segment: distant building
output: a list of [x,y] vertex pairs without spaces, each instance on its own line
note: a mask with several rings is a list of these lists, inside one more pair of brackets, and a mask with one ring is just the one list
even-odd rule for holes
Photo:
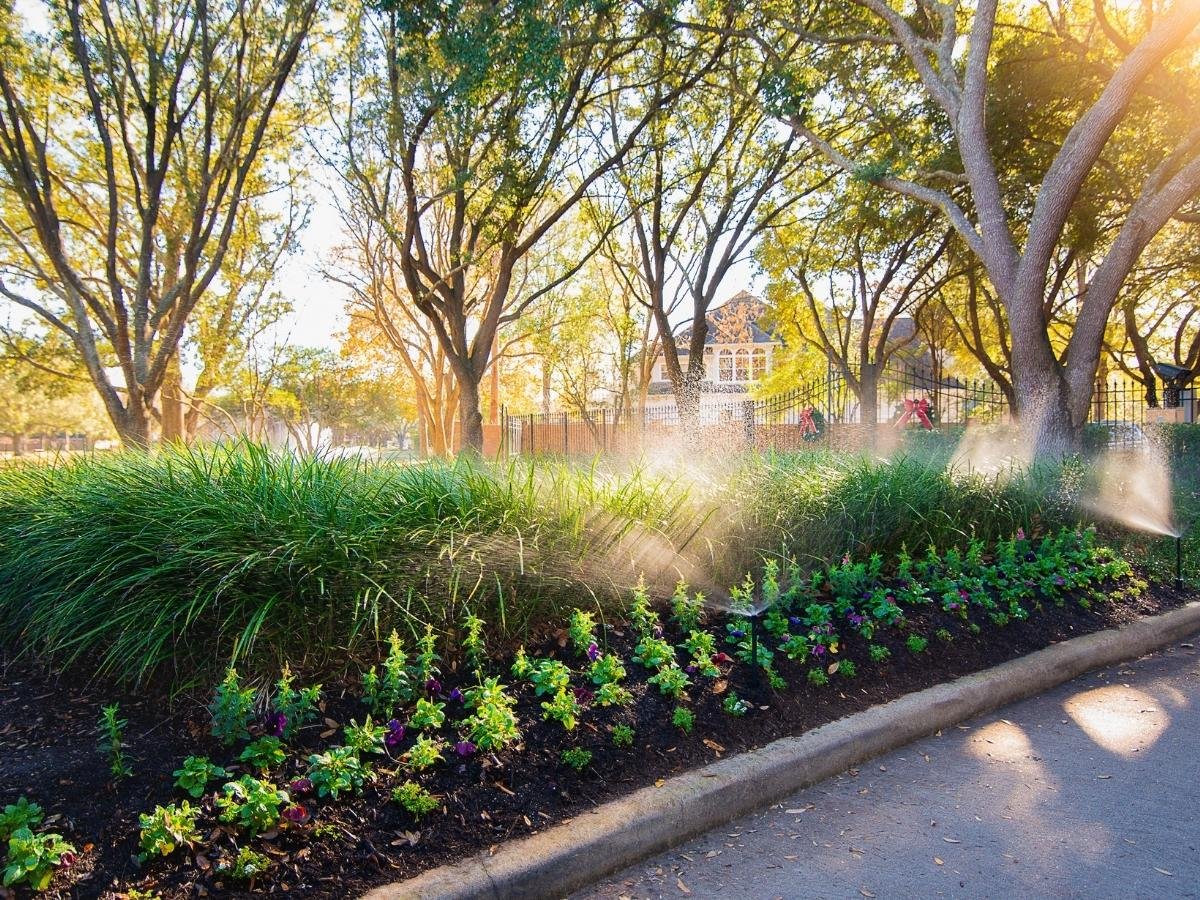
[[[775,351],[783,342],[765,324],[767,306],[763,301],[746,291],[742,291],[708,313],[704,354],[705,376],[700,386],[700,418],[714,421],[734,415],[740,400],[749,399],[750,390],[773,368]],[[655,360],[646,406],[650,409],[673,406],[675,399],[662,354]],[[676,343],[680,350],[680,366],[686,370],[689,364],[689,355],[686,351],[692,333],[689,326],[676,335]]]

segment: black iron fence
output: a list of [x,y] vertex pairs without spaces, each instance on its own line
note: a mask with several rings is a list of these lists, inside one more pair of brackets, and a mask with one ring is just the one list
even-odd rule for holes
[[[831,371],[823,378],[805,382],[790,390],[759,398],[733,397],[725,393],[699,397],[688,428],[689,440],[712,448],[783,450],[823,444],[840,447],[862,446],[874,429],[929,430],[1009,422],[1010,400],[1004,389],[992,380],[937,376],[927,370],[888,367],[864,379],[858,371]],[[671,395],[649,398],[645,404],[622,410],[599,408],[587,411],[514,415],[504,412],[501,424],[501,452],[509,455],[530,454],[593,455],[599,453],[639,453],[651,445],[678,437],[687,418]],[[1090,446],[1128,447],[1144,443],[1148,424],[1192,423],[1200,412],[1195,395],[1190,389],[1171,399],[1180,405],[1148,407],[1144,385],[1130,381],[1113,381],[1097,386],[1090,411],[1086,440]]]

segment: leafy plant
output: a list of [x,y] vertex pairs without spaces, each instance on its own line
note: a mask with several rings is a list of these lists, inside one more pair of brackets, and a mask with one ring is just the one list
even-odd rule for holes
[[116,703],[103,707],[99,725],[100,736],[99,749],[108,756],[110,772],[114,778],[127,778],[133,774],[125,756],[124,732],[127,725],[127,720],[119,717],[119,707]]
[[721,671],[712,660],[716,652],[716,641],[713,635],[707,631],[691,630],[682,646],[690,654],[691,662],[700,674],[710,677],[718,677]]
[[912,653],[917,654],[924,653],[928,646],[928,640],[920,635],[913,634],[908,636],[905,642],[906,646]]
[[592,682],[597,685],[613,684],[623,680],[627,674],[620,657],[612,653],[606,653],[597,657],[592,663],[589,670],[589,674]]
[[389,728],[385,725],[375,725],[369,713],[361,726],[354,720],[344,728],[344,735],[345,745],[351,748],[358,754],[376,753],[381,754],[385,752],[385,738],[389,732]]
[[464,619],[464,635],[462,641],[462,646],[466,659],[469,668],[477,673],[481,671],[486,658],[486,649],[483,634],[485,620],[469,612]]
[[677,699],[681,697],[686,689],[691,683],[685,671],[676,665],[669,665],[663,667],[654,675],[647,679],[648,683],[654,684],[658,687],[661,694]]
[[658,669],[675,661],[675,652],[671,644],[660,638],[644,635],[635,648],[633,661],[648,669]]
[[443,726],[445,719],[445,702],[435,702],[422,698],[417,700],[415,708],[409,719],[409,725],[416,730],[437,730]]
[[563,691],[569,686],[570,672],[566,665],[558,661],[550,659],[539,659],[533,664],[530,677],[535,689],[535,695],[556,694]]
[[523,680],[529,677],[533,671],[533,666],[528,659],[526,653],[524,646],[518,648],[514,656],[514,661],[510,670],[513,677],[519,680]]
[[681,580],[676,586],[671,599],[672,618],[682,632],[686,633],[698,630],[702,619],[704,595],[698,592],[692,597],[689,596],[688,585]]
[[254,740],[243,749],[239,756],[239,761],[243,762],[263,773],[283,764],[287,760],[282,739],[274,736],[267,735]]
[[695,722],[695,713],[681,706],[675,708],[672,719],[672,724],[689,734],[692,732]]
[[437,799],[419,784],[409,780],[393,788],[391,795],[391,799],[411,814],[415,819],[419,819],[438,808],[439,803]]
[[569,639],[574,649],[580,654],[586,654],[590,648],[596,644],[596,639],[595,635],[596,623],[595,617],[592,613],[578,609],[574,609],[571,614],[568,629]]
[[725,712],[731,715],[739,717],[744,715],[750,710],[750,704],[746,701],[740,698],[736,693],[731,691],[722,702],[722,707]]
[[194,798],[200,798],[205,792],[209,783],[214,780],[226,777],[228,773],[224,768],[211,763],[207,757],[189,756],[183,762],[181,768],[173,772],[176,786],[188,793]]
[[810,668],[807,672],[807,680],[812,686],[823,687],[829,684],[829,680],[827,673],[823,670],[819,668]]
[[15,830],[9,838],[7,860],[2,881],[4,888],[25,884],[35,891],[46,890],[57,867],[70,864],[74,860],[75,848],[56,833],[35,834],[26,826]]
[[432,625],[426,624],[424,631],[418,641],[418,650],[416,672],[418,682],[423,685],[440,673],[437,664],[442,659],[436,652],[437,640]]
[[270,860],[266,855],[259,853],[248,847],[244,846],[239,849],[232,866],[222,869],[223,874],[235,881],[249,882],[269,869],[271,864]]
[[141,852],[138,857],[143,861],[156,856],[167,856],[183,845],[190,846],[200,840],[200,835],[196,827],[196,820],[200,811],[199,807],[192,807],[186,800],[177,805],[156,806],[152,813],[139,815],[140,836],[139,841]]
[[595,691],[593,702],[599,707],[622,706],[629,704],[633,699],[631,692],[617,684],[611,682],[599,686]]
[[298,689],[293,686],[294,677],[289,668],[285,666],[276,685],[271,707],[276,715],[282,717],[281,737],[287,740],[293,738],[300,729],[316,720],[318,716],[322,688],[320,684]]
[[250,687],[242,688],[236,668],[228,667],[224,678],[214,691],[214,697],[209,707],[212,718],[212,734],[228,747],[239,740],[250,738],[249,726],[252,720],[255,695],[254,689]]
[[851,660],[847,659],[842,659],[838,665],[837,673],[843,677],[849,679],[856,677],[857,673],[857,668],[855,663]]
[[414,771],[423,771],[444,759],[442,752],[445,746],[444,742],[426,737],[421,735],[406,754],[407,765]]
[[639,576],[639,580],[633,591],[629,614],[630,621],[637,633],[642,636],[658,636],[654,633],[660,628],[660,622],[658,614],[652,607],[646,585],[643,577]]
[[464,723],[471,741],[481,750],[493,750],[502,748],[519,739],[520,735],[514,710],[516,700],[509,695],[496,677],[489,677],[478,686],[467,691],[464,700],[466,707],[473,711]]
[[868,647],[868,655],[873,662],[879,663],[887,660],[891,656],[891,652],[886,646],[878,644],[870,644]]
[[617,724],[612,727],[612,741],[615,746],[627,748],[632,746],[635,733],[633,728],[627,725],[621,724]]
[[310,755],[307,775],[319,797],[330,796],[336,800],[342,792],[360,793],[370,771],[364,766],[355,750],[348,746],[335,746],[322,753]]
[[558,720],[567,731],[573,730],[576,726],[581,709],[573,693],[567,690],[561,690],[549,701],[543,701],[541,705],[544,711],[543,716],[545,720]]
[[15,804],[6,804],[0,814],[0,841],[7,841],[13,833],[22,828],[33,829],[43,821],[43,808],[37,803],[28,801],[26,797],[20,796]]
[[[235,823],[252,837],[270,830],[279,824],[281,808],[291,802],[288,793],[269,782],[244,774],[239,779],[225,784],[220,795],[215,799],[215,806],[219,811],[218,817],[222,822]],[[317,784],[311,773],[309,777]]]
[[591,751],[581,748],[574,747],[563,750],[560,757],[563,763],[574,769],[580,773],[591,763],[593,756]]
[[388,719],[393,711],[413,697],[414,691],[408,668],[408,658],[398,633],[393,629],[388,638],[388,650],[382,665],[383,671],[380,675],[374,666],[363,677],[363,701],[375,715]]

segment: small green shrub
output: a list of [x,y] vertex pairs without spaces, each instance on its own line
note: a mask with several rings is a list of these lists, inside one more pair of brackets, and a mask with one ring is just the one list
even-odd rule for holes
[[928,647],[928,639],[918,635],[913,634],[908,636],[905,642],[906,646],[912,653],[917,654],[925,652]]
[[213,700],[209,707],[212,719],[212,734],[228,747],[238,741],[250,738],[249,727],[252,720],[255,695],[254,689],[250,687],[242,688],[236,668],[230,667],[221,683],[215,688]]
[[99,725],[100,736],[99,749],[108,757],[111,776],[115,778],[128,778],[133,774],[125,756],[124,732],[127,725],[127,720],[119,717],[118,703],[103,707]]
[[[281,809],[290,802],[288,794],[271,783],[248,775],[244,775],[235,781],[227,782],[222,789],[222,794],[215,799],[215,806],[219,811],[218,818],[223,822],[236,824],[252,837],[273,829],[279,824]],[[317,782],[310,772],[309,776],[315,786]]]
[[388,733],[387,725],[375,725],[368,713],[363,724],[359,726],[354,719],[344,729],[345,746],[352,748],[358,754],[381,754],[386,752],[385,738]]
[[391,799],[402,807],[418,820],[437,809],[439,805],[439,801],[423,787],[412,781],[406,781],[392,789]]
[[467,690],[464,696],[464,705],[473,713],[463,722],[471,741],[481,750],[496,750],[511,744],[521,737],[513,710],[517,701],[509,695],[496,677],[489,677],[476,687]]
[[633,743],[635,733],[633,728],[627,725],[621,724],[612,726],[612,741],[615,746],[626,748],[631,747]]
[[683,707],[676,707],[673,714],[672,721],[673,725],[689,735],[692,731],[695,723],[695,716],[693,712]]
[[222,767],[212,764],[207,757],[188,756],[184,761],[180,769],[174,770],[175,785],[197,799],[203,796],[209,783],[217,779],[227,777],[227,771]]
[[563,750],[561,754],[561,758],[562,762],[580,773],[591,763],[593,756],[592,752],[588,750],[576,747]]
[[319,715],[322,686],[318,684],[298,689],[293,685],[294,677],[289,667],[285,666],[276,684],[272,704],[272,708],[276,716],[282,716],[280,736],[286,740],[293,738],[301,728],[316,721]]
[[319,797],[330,796],[336,800],[344,792],[360,794],[370,771],[364,766],[355,750],[347,746],[330,747],[325,753],[310,754],[307,775]]
[[281,765],[286,761],[286,754],[281,738],[268,735],[256,739],[247,745],[239,755],[238,760],[263,773]]
[[259,853],[248,847],[243,846],[239,850],[232,866],[221,869],[223,874],[235,881],[248,882],[267,871],[271,865],[271,861],[266,855]]
[[571,731],[576,727],[581,710],[579,705],[573,693],[567,690],[560,690],[551,700],[542,702],[543,714],[543,720],[557,720],[567,731]]
[[196,827],[196,819],[201,809],[192,806],[186,800],[177,805],[157,806],[152,813],[139,815],[140,834],[139,843],[141,850],[139,857],[142,861],[158,856],[167,856],[183,845],[190,846],[200,840],[200,835]]
[[409,768],[416,772],[424,771],[444,759],[442,751],[445,747],[445,742],[424,736],[420,736],[405,756]]
[[41,891],[46,889],[53,877],[55,869],[73,860],[76,850],[57,833],[46,833],[36,834],[27,827],[22,827],[15,830],[9,838],[6,863],[2,880],[3,887],[26,885],[33,891]]
[[22,828],[35,829],[43,820],[44,816],[42,807],[37,803],[28,801],[26,797],[20,796],[15,804],[6,804],[0,814],[0,841],[7,841],[13,833]]
[[419,731],[440,729],[445,721],[445,703],[432,701],[422,698],[417,700],[415,708],[409,719],[410,726]]

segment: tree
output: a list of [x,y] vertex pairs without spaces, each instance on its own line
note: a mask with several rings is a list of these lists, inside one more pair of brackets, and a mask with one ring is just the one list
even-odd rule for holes
[[412,303],[428,320],[456,377],[463,447],[478,452],[483,445],[480,388],[499,330],[580,269],[596,247],[530,292],[514,297],[512,290],[520,264],[636,142],[658,110],[640,110],[620,139],[605,131],[598,111],[609,92],[629,88],[608,78],[653,43],[668,57],[671,83],[659,102],[669,104],[699,79],[718,59],[723,41],[673,35],[661,17],[617,4],[579,4],[571,0],[443,3],[425,0],[412,3],[386,2],[351,16],[345,65],[325,97],[337,124],[338,143],[329,156],[357,202],[385,227]]
[[[759,256],[766,271],[773,277],[769,294],[774,306],[773,319],[789,324],[788,335],[812,347],[836,368],[859,402],[863,424],[878,423],[878,382],[890,360],[918,337],[915,322],[920,310],[953,275],[943,263],[951,235],[938,232],[936,216],[915,204],[862,196],[862,188],[840,178],[826,207],[767,236]],[[904,318],[908,323],[903,332],[897,325]]]
[[4,240],[0,293],[69,337],[125,445],[144,446],[150,442],[158,398],[192,313],[223,267],[247,190],[262,155],[281,152],[292,131],[275,121],[286,85],[317,13],[318,0],[166,0],[148,5],[129,0],[61,0],[48,7],[52,30],[46,38],[24,30],[10,6],[0,16],[0,169],[0,233]]
[[[1155,235],[1176,215],[1195,215],[1189,206],[1200,191],[1200,127],[1195,116],[1198,0],[1177,0],[1163,12],[1152,2],[1117,13],[1095,3],[1064,2],[1001,11],[997,0],[981,0],[971,9],[960,3],[920,0],[905,13],[885,0],[855,0],[851,8],[835,3],[773,18],[763,29],[750,30],[769,48],[802,40],[811,50],[803,70],[781,54],[775,102],[793,131],[842,170],[936,209],[980,263],[1003,306],[1012,339],[1013,379],[1018,412],[1036,453],[1058,453],[1076,448],[1087,416],[1108,317],[1132,268]],[[1017,193],[1002,177],[996,136],[988,127],[988,103],[1006,92],[1004,72],[994,64],[1006,38],[1032,29],[1059,38],[1060,63],[1048,67],[1057,83],[1073,84],[1072,74],[1086,75],[1093,89],[1080,105],[1068,103],[1070,122],[1064,134],[1032,134],[1031,140],[1053,142],[1044,166],[1028,168]],[[1096,247],[1095,262],[1082,274],[1077,313],[1059,361],[1045,307],[1073,213],[1096,199],[1090,180],[1104,164],[1111,140],[1123,129],[1137,131],[1150,146],[1137,163],[1135,189],[1127,195],[1104,198],[1120,225]],[[894,126],[906,121],[925,124],[925,141],[895,140]],[[825,100],[814,102],[816,66],[830,63],[831,84]],[[848,115],[861,126],[846,136]]]
[[[650,58],[645,64],[653,74],[645,91],[625,99],[615,93],[609,103],[611,127],[615,134],[629,116],[620,103],[659,110],[634,153],[618,162],[611,174],[627,201],[631,236],[637,259],[629,279],[641,282],[639,291],[654,321],[660,349],[681,417],[688,422],[698,413],[700,384],[706,377],[707,314],[732,266],[746,259],[759,238],[779,224],[784,213],[820,183],[785,192],[780,189],[785,182],[798,185],[814,154],[796,152],[796,138],[779,130],[755,100],[769,71],[753,46],[744,41],[727,48],[721,71],[669,105],[662,101],[670,81],[665,73],[655,71],[662,60]],[[672,321],[681,310],[688,313],[687,347],[680,348]],[[739,94],[734,85],[745,81],[753,86],[750,96]]]

